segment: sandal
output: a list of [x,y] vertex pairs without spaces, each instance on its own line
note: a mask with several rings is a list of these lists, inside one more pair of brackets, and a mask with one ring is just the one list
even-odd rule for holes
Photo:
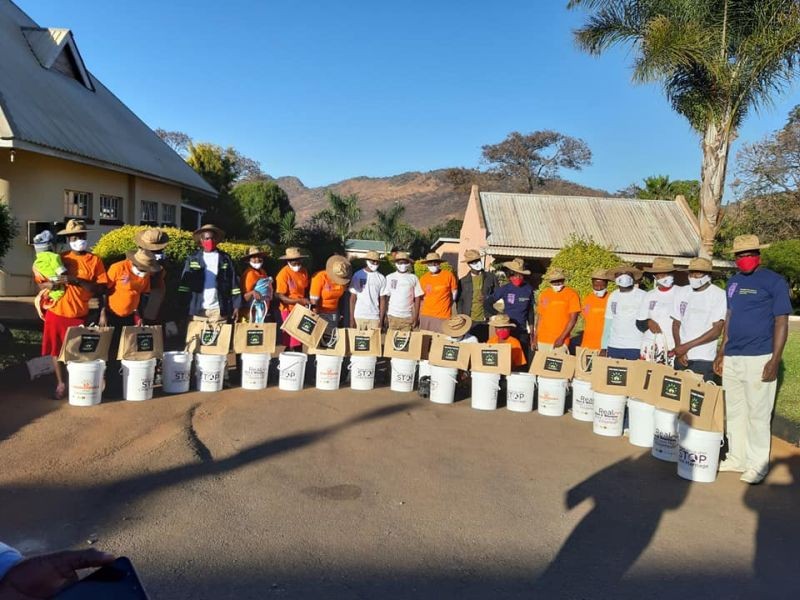
[[54,394],[55,400],[63,400],[65,396],[66,392],[66,387],[64,383],[59,383],[56,387]]

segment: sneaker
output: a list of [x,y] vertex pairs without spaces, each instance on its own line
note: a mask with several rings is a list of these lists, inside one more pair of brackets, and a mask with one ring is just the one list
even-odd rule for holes
[[747,469],[740,478],[739,480],[752,485],[760,483],[764,479],[765,475],[760,474],[759,472],[754,469]]
[[744,473],[746,469],[735,464],[726,460],[719,463],[718,472],[733,472]]

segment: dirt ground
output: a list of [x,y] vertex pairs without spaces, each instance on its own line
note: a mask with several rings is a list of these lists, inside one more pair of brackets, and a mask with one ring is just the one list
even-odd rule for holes
[[796,598],[800,592],[797,563],[800,552],[800,450],[775,440],[775,465],[764,485],[748,487],[733,474],[722,474],[715,484],[692,484],[676,477],[674,465],[658,461],[625,440],[593,436],[590,424],[532,414],[474,411],[466,401],[445,407],[383,388],[370,392],[304,390],[299,393],[230,389],[217,394],[194,393],[142,402],[113,402],[82,409],[46,399],[50,382],[19,385],[6,380],[0,406],[0,539],[31,553],[89,544],[132,558],[152,598],[642,598]]

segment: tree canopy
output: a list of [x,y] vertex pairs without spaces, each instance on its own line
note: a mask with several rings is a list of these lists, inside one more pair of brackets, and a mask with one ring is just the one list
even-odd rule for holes
[[281,224],[284,214],[294,214],[288,196],[285,191],[272,181],[254,181],[241,183],[232,189],[232,196],[236,199],[249,232],[248,238],[262,241],[279,242],[281,237]]

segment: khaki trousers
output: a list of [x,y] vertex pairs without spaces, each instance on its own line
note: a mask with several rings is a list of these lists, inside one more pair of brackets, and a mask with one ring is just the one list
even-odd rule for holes
[[777,390],[777,381],[762,382],[762,374],[764,366],[770,359],[772,354],[756,356],[724,356],[722,381],[726,396],[726,426],[729,444],[729,451],[726,462],[744,469],[753,469],[763,476],[768,473],[771,444],[771,430],[770,423]]
[[392,330],[407,331],[411,331],[413,327],[413,323],[411,318],[395,317],[388,314],[388,329]]
[[367,330],[380,329],[380,323],[378,319],[363,319],[355,318],[357,329],[362,331]]

